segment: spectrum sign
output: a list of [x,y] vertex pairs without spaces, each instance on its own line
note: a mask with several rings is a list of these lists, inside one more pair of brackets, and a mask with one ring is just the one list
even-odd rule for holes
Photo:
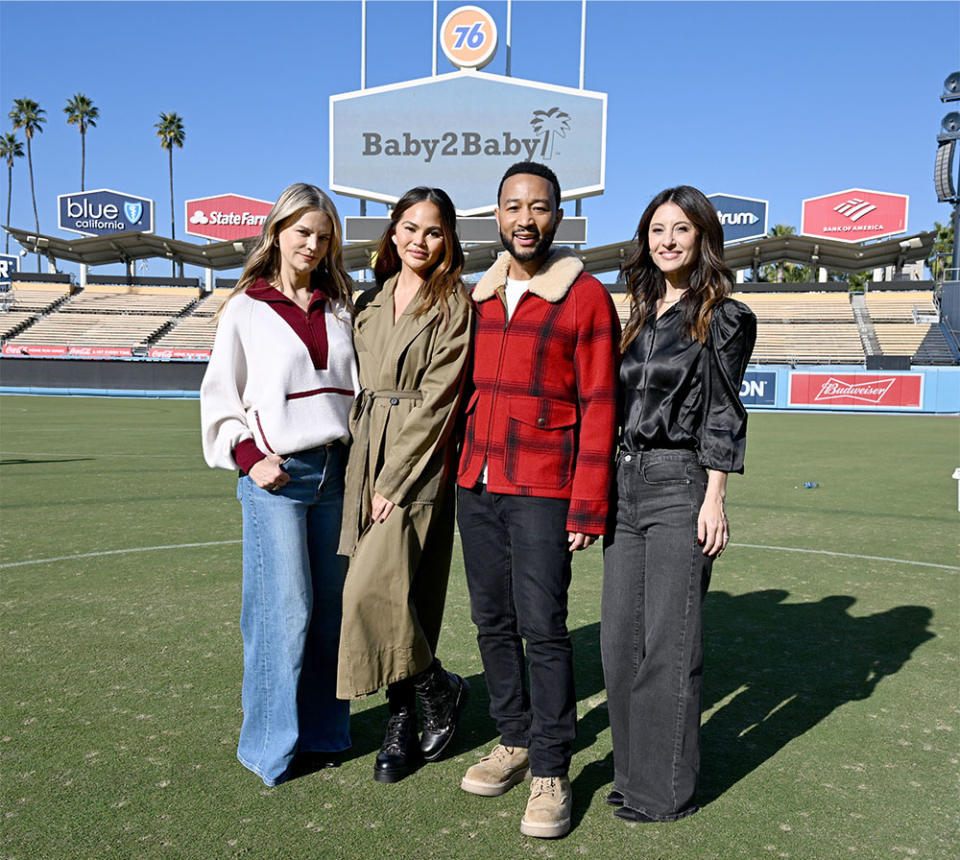
[[267,215],[272,207],[272,203],[255,198],[233,194],[226,194],[216,196],[192,199],[185,201],[185,221],[187,234],[222,241],[239,240],[257,236],[260,234]]
[[740,399],[744,406],[774,406],[776,402],[776,373],[764,371],[746,371],[740,390]]
[[904,195],[854,188],[848,190],[802,200],[801,235],[852,243],[859,243],[902,233],[907,230],[908,196]]
[[924,374],[919,373],[824,373],[790,372],[789,406],[855,409],[905,409],[918,410],[922,407]]
[[19,271],[19,256],[7,254],[0,254],[0,292],[8,292],[12,286],[12,279]]
[[754,198],[718,193],[707,195],[709,199],[716,209],[723,231],[725,245],[737,242],[765,237],[767,232],[768,201]]
[[58,195],[58,229],[90,236],[99,236],[132,231],[154,233],[154,200],[107,189],[89,191]]
[[604,188],[607,94],[466,70],[447,74],[330,96],[330,189],[338,193],[392,204],[412,185],[443,187],[451,197],[459,215],[470,216],[492,213],[498,184],[505,169],[519,160],[534,160],[547,164],[558,174],[565,199],[600,194]]

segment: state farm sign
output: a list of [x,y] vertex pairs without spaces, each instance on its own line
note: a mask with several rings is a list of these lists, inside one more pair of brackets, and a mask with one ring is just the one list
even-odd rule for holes
[[821,373],[791,372],[790,377],[789,406],[856,409],[904,409],[917,410],[922,407],[923,395],[923,373]]
[[856,188],[831,194],[802,200],[801,234],[814,237],[852,243],[858,243],[902,233],[907,230],[908,196]]
[[191,235],[223,241],[238,240],[258,236],[268,213],[272,207],[272,203],[259,199],[233,194],[227,194],[210,197],[198,198],[185,201],[185,213],[186,232]]

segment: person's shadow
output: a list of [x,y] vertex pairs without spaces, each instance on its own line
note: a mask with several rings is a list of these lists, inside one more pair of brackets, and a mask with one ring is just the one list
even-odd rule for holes
[[924,606],[901,606],[868,616],[854,616],[847,611],[857,602],[852,596],[833,595],[816,602],[786,603],[788,591],[764,590],[735,596],[723,591],[712,591],[707,594],[704,612],[705,659],[703,709],[707,714],[701,737],[702,768],[699,801],[709,803],[845,703],[868,698],[882,678],[898,671],[920,644],[934,637],[928,628],[934,613]]

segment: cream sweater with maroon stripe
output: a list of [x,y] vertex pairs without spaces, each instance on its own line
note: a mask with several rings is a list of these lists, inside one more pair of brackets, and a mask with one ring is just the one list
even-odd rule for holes
[[316,369],[306,344],[269,303],[241,294],[227,302],[218,325],[212,354],[202,383],[200,395],[203,454],[210,467],[238,469],[233,451],[243,440],[252,440],[262,452],[288,455],[339,440],[349,442],[348,412],[359,389],[350,315],[341,302],[326,302],[325,313],[328,353],[326,369]]

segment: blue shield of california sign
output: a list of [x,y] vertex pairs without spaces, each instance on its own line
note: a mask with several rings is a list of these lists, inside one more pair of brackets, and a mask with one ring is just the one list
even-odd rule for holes
[[88,236],[98,236],[131,231],[150,233],[154,232],[154,200],[108,189],[99,189],[85,192],[76,192],[58,196],[58,225],[60,229]]
[[535,160],[547,164],[558,174],[564,199],[601,194],[604,186],[607,94],[466,70],[333,96],[330,100],[330,189],[342,194],[393,203],[412,185],[440,186],[449,193],[460,216],[482,215],[493,211],[497,186],[505,169],[518,160]]

